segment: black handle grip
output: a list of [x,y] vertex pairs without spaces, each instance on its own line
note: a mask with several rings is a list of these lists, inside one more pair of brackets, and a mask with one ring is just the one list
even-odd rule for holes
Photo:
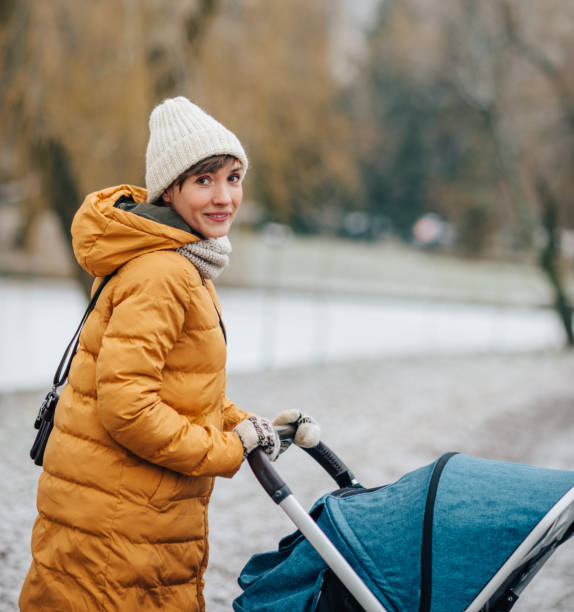
[[352,486],[361,486],[350,470],[336,454],[326,445],[321,441],[316,447],[302,449],[320,464],[335,481],[340,488]]
[[[360,486],[354,475],[339,457],[324,443],[320,442],[317,446],[310,448],[303,448],[312,458],[319,463],[336,482],[340,488],[351,486]],[[292,441],[297,430],[296,425],[286,425],[274,427],[282,440],[288,439]]]
[[[247,457],[250,466],[259,482],[271,498],[278,504],[286,497],[292,493],[273,466],[261,447],[256,447]],[[353,474],[336,454],[321,441],[317,446],[303,449],[332,477],[340,488],[361,486]],[[293,438],[296,428],[292,426],[283,426],[276,428],[281,438]]]
[[298,428],[294,425],[288,424],[287,425],[275,426],[275,430],[276,430],[281,440],[289,440],[292,442],[296,432]]
[[266,454],[261,447],[256,447],[247,457],[248,462],[256,477],[269,496],[278,504],[286,497],[292,493],[281,477],[272,465]]

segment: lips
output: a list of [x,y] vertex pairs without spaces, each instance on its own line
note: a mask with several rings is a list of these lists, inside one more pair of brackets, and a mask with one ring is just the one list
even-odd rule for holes
[[230,219],[231,215],[230,213],[205,213],[205,216],[210,220],[216,222],[224,222]]

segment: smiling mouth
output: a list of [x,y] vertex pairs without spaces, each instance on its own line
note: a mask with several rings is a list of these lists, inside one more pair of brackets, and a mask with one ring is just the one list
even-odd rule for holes
[[206,213],[206,217],[213,221],[219,222],[223,222],[227,220],[231,217],[231,213]]

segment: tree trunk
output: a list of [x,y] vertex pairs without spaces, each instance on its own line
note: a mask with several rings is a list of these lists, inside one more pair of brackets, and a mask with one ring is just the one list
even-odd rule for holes
[[554,306],[564,328],[568,348],[574,347],[574,338],[572,318],[572,307],[566,293],[562,279],[559,271],[560,245],[558,231],[558,206],[544,178],[538,178],[536,186],[538,195],[543,209],[542,224],[546,231],[546,243],[539,253],[539,265],[552,286],[554,293]]
[[[75,259],[72,249],[70,228],[80,197],[76,181],[64,146],[54,138],[32,144],[32,157],[41,174],[43,189],[48,205],[56,214],[62,227],[71,256]],[[76,270],[77,278],[86,294],[90,294],[93,278],[77,265]]]

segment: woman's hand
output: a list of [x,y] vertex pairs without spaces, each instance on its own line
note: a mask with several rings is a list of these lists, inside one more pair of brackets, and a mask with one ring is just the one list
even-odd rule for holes
[[281,445],[278,434],[269,420],[258,416],[251,416],[240,422],[232,431],[239,437],[244,449],[244,458],[258,446],[262,448],[271,461],[275,461],[279,454]]
[[[311,448],[319,444],[321,436],[320,428],[316,421],[311,417],[303,413],[296,409],[292,409],[281,412],[274,420],[273,425],[277,426],[290,424],[296,426],[296,432],[293,440],[296,445],[305,448]],[[281,448],[282,453],[290,446],[290,442],[282,441]]]

